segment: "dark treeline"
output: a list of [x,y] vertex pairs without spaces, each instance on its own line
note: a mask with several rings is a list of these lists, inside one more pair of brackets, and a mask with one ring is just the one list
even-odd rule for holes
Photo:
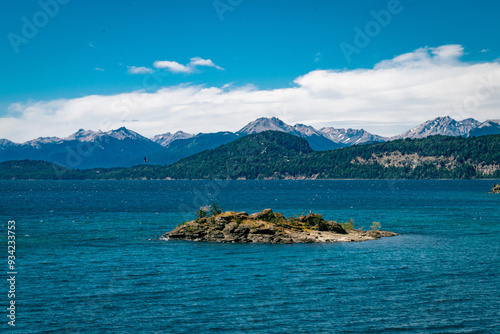
[[[294,178],[344,179],[435,179],[444,178],[459,179],[482,178],[500,178],[500,135],[496,135],[468,138],[440,136],[434,136],[422,139],[409,139],[355,146],[329,151],[319,152],[313,151],[304,139],[281,132],[267,131],[259,134],[247,136],[212,150],[207,150],[181,160],[169,166],[140,165],[128,168],[73,170],[38,161],[11,161],[0,164],[0,178],[5,179],[198,179],[237,179]],[[395,164],[391,155],[406,157]],[[416,153],[417,159],[413,158]]]

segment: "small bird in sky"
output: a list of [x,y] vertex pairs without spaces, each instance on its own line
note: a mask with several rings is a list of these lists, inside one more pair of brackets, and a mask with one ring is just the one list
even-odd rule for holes
[[144,161],[147,162],[148,162],[148,161],[146,157],[144,157]]

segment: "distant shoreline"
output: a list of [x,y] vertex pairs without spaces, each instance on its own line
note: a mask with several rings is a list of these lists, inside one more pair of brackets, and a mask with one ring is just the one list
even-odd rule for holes
[[[168,165],[147,163],[135,164],[131,167],[96,168],[88,169],[84,168],[85,164],[80,164],[80,169],[66,167],[42,160],[11,160],[0,163],[0,179],[80,179],[193,180],[236,180],[240,179],[253,180],[353,180],[360,179],[371,180],[382,179],[386,180],[407,179],[500,179],[500,135],[494,135],[469,138],[434,136],[421,139],[407,139],[381,143],[362,145],[327,151],[313,151],[306,140],[286,133],[274,131],[266,131],[255,135],[249,135],[213,149],[200,152]],[[106,164],[99,159],[92,164]]]
[[247,179],[243,180],[239,179],[0,179],[0,183],[2,181],[53,181],[57,182],[66,181],[216,181],[220,182],[231,181],[500,181],[500,178],[483,178],[461,179],[453,179],[448,179]]

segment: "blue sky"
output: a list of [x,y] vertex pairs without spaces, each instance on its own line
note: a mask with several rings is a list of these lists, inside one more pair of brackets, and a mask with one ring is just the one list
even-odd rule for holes
[[[216,87],[231,91],[248,89],[262,93],[297,87],[297,79],[319,70],[334,70],[346,73],[373,69],[377,64],[425,47],[434,48],[447,45],[459,45],[463,50],[454,59],[460,61],[460,66],[470,67],[475,64],[497,65],[500,57],[499,20],[500,5],[499,1],[439,1],[419,0],[359,1],[295,0],[279,1],[247,0],[119,1],[44,0],[40,1],[10,1],[4,5],[0,22],[1,41],[0,66],[0,117],[11,126],[22,119],[31,124],[38,119],[31,114],[38,112],[44,114],[57,113],[60,120],[63,111],[50,102],[63,99],[71,101],[90,96],[110,96],[137,91],[150,93],[174,87]],[[251,121],[253,116],[281,116],[287,122],[308,121],[321,125],[363,126],[377,131],[376,122],[362,117],[348,117],[354,112],[346,106],[344,114],[333,113],[329,123],[327,115],[310,117],[311,110],[293,111],[288,118],[285,105],[280,112],[270,109],[241,111],[242,124]],[[222,130],[213,124],[194,126],[192,120],[200,117],[201,112],[191,112],[191,118],[172,117],[169,112],[164,116],[172,120],[155,129],[151,124],[155,122],[144,110],[132,110],[130,122],[144,122],[135,127],[149,135],[184,128],[192,132]],[[30,135],[67,135],[80,127],[90,127],[94,130],[103,125],[70,118],[64,127],[54,127],[52,133],[41,126],[38,132],[36,123],[30,126]],[[418,117],[395,118],[389,115],[380,115],[379,119],[391,125],[394,132],[430,116],[424,112]],[[499,91],[495,91],[471,112],[463,113],[478,119],[492,117],[492,106]],[[375,29],[362,44],[356,44],[356,27],[367,34],[367,26]],[[0,127],[0,138],[25,139],[29,133],[16,135]],[[153,73],[161,77],[161,83],[144,86],[145,78]],[[31,24],[39,20],[38,31],[26,37],[26,19]],[[185,66],[180,73],[164,65],[160,61],[176,62]],[[346,57],[340,45],[350,45],[358,50]],[[210,66],[194,65],[191,59],[211,60]],[[383,16],[383,24],[377,23],[374,14],[382,11],[391,17]],[[212,114],[208,108],[203,117],[226,117],[224,112]],[[142,74],[131,74],[133,68],[145,67]],[[112,126],[125,125],[118,119],[111,119]],[[71,114],[85,111],[72,111],[65,105],[64,112]],[[53,16],[43,14],[46,6]],[[27,110],[33,104],[39,108]]]

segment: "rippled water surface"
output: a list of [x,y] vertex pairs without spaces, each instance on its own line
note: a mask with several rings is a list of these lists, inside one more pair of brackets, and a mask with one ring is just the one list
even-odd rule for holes
[[[500,333],[500,195],[487,194],[494,181],[411,180],[404,181],[0,181],[0,209],[3,258],[7,259],[7,220],[15,220],[17,237],[16,329],[7,325],[6,310],[0,329],[17,333],[309,333]],[[369,228],[373,221],[381,222],[383,229],[399,232],[401,236],[360,243],[272,245],[244,244],[216,244],[160,240],[160,236],[183,221],[194,218],[195,208],[215,201],[225,210],[255,212],[268,207],[290,216],[312,211],[339,221],[353,218],[357,227]],[[6,294],[8,286],[4,284],[3,305],[7,306]]]

